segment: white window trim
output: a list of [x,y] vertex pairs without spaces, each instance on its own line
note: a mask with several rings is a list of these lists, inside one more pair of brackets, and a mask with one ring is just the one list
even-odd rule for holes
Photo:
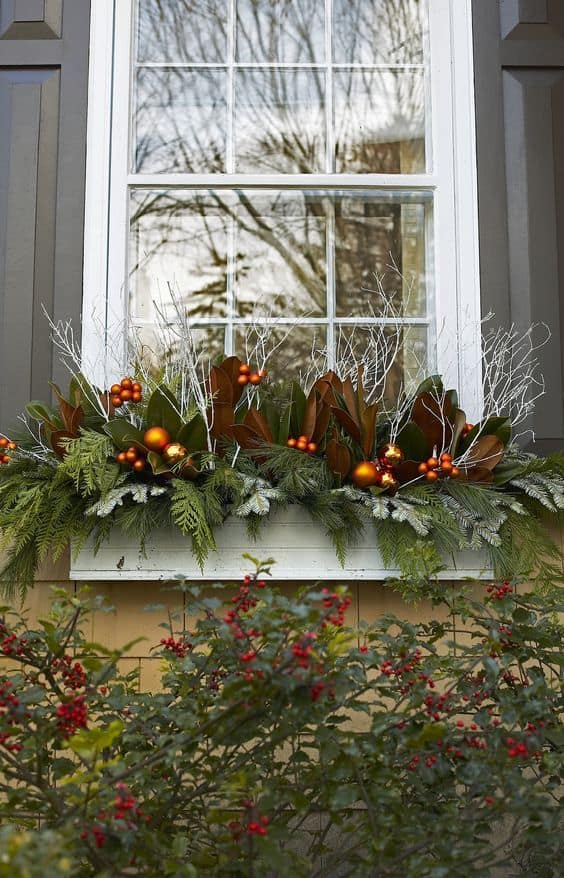
[[[430,29],[432,133],[431,150],[434,172],[427,175],[316,175],[314,179],[307,176],[286,175],[284,187],[325,186],[336,188],[408,189],[434,192],[432,247],[434,305],[438,330],[437,365],[449,386],[459,387],[468,417],[478,418],[481,408],[480,305],[475,124],[471,0],[430,0]],[[128,188],[131,183],[152,186],[176,185],[188,188],[225,187],[271,187],[280,185],[279,177],[239,175],[208,176],[196,175],[132,175],[128,173],[131,63],[131,23],[134,0],[92,0],[88,113],[82,347],[84,366],[102,387],[119,377],[108,371],[107,329],[118,321],[123,325],[123,362],[125,358],[126,315],[127,311]],[[443,125],[448,125],[453,137],[444,136]]]

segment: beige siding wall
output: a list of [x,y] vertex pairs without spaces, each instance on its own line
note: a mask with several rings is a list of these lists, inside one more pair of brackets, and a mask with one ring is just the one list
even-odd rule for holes
[[[156,689],[159,679],[159,661],[151,651],[166,633],[159,625],[167,622],[168,612],[175,618],[175,627],[189,630],[194,627],[195,619],[188,596],[183,596],[160,582],[123,581],[97,582],[92,585],[92,595],[103,595],[114,610],[110,612],[99,612],[94,615],[87,635],[91,640],[111,649],[120,648],[139,638],[145,638],[131,648],[127,658],[122,659],[121,667],[125,672],[139,667],[141,687],[146,690]],[[397,594],[380,582],[350,582],[352,602],[347,615],[347,622],[355,627],[362,621],[370,622],[389,612],[415,622],[439,618],[448,622],[454,643],[464,637],[463,626],[456,616],[449,617],[445,607],[432,607],[430,601],[423,601],[416,606],[405,603]],[[41,569],[34,589],[29,592],[25,604],[31,626],[49,611],[52,585],[62,585],[76,592],[86,583],[68,581],[69,562],[67,557],[55,565],[45,564]],[[472,587],[477,596],[482,595],[487,583],[476,583]],[[553,535],[558,545],[562,548],[562,533],[555,531]],[[161,604],[163,610],[147,611],[147,606]],[[284,583],[283,588],[291,590],[292,586]],[[445,589],[453,587],[445,582]]]

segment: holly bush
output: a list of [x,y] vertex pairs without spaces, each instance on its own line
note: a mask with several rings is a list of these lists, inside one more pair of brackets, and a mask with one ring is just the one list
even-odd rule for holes
[[468,592],[445,589],[443,599],[465,626],[452,643],[452,625],[440,620],[412,624],[389,614],[355,632],[344,623],[349,599],[345,588],[304,588],[291,595],[266,583],[267,565],[260,565],[238,588],[216,587],[213,595],[179,581],[198,613],[194,630],[178,630],[168,622],[157,650],[162,662],[162,691],[139,693],[134,676],[119,673],[120,652],[110,652],[84,638],[89,613],[102,607],[99,599],[57,592],[50,614],[33,629],[14,611],[2,609],[0,651],[4,657],[0,678],[0,876],[237,876],[364,876],[420,878],[559,874],[563,835],[558,834],[561,694],[558,684],[562,631],[557,594],[521,594],[513,582],[490,585],[479,602]]

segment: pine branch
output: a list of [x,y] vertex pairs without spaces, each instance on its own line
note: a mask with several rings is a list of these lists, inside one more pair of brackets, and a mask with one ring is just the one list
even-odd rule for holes
[[173,490],[171,508],[172,519],[184,534],[192,538],[192,550],[201,569],[207,557],[210,549],[215,550],[216,546],[214,535],[206,516],[206,509],[201,492],[192,482],[175,479]]

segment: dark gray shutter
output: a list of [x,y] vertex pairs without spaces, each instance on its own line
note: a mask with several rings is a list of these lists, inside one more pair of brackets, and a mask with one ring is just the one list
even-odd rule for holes
[[535,452],[546,452],[564,448],[564,50],[564,0],[473,0],[475,75],[477,121],[478,186],[483,313],[493,309],[499,321],[525,329],[533,322],[544,321],[550,328],[553,336],[541,355],[547,393],[537,406],[533,425],[536,435]]
[[69,317],[79,327],[82,279],[86,128],[90,0],[0,0],[0,428],[7,431],[28,398],[45,398],[49,390],[47,380],[58,371],[53,362],[48,326],[42,311],[42,305],[56,319]]

